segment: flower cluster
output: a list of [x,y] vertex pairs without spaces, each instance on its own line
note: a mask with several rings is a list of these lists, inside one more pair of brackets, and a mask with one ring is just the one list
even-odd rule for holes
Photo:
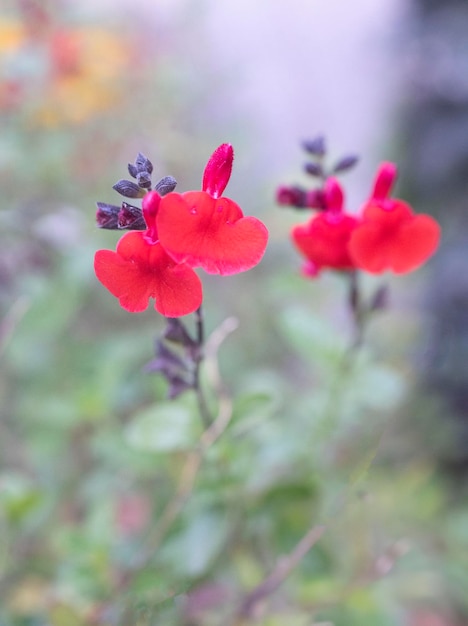
[[174,192],[175,180],[170,177],[162,178],[151,191],[152,163],[140,153],[134,164],[129,164],[129,173],[137,182],[121,180],[113,188],[123,195],[132,198],[142,197],[142,209],[124,202],[121,207],[98,203],[97,222],[103,228],[132,230],[120,239],[115,250],[100,250],[96,253],[94,266],[97,278],[119,300],[122,307],[131,312],[140,312],[146,309],[150,298],[154,298],[156,311],[167,317],[178,317],[194,312],[202,304],[202,283],[193,268],[201,268],[210,274],[230,275],[248,270],[258,264],[264,254],[268,237],[267,229],[257,218],[244,216],[242,211],[236,203],[222,194],[230,178],[233,160],[232,145],[222,144],[215,151],[208,162],[203,175],[202,191],[191,191],[180,194]]
[[[402,200],[391,197],[391,192],[397,176],[397,168],[392,162],[381,163],[376,175],[372,192],[362,208],[357,214],[347,213],[344,208],[344,195],[341,185],[334,176],[327,175],[320,163],[307,164],[306,171],[321,178],[323,183],[320,188],[309,191],[296,187],[281,187],[277,193],[277,201],[283,205],[314,209],[318,211],[307,223],[293,227],[291,235],[294,244],[306,260],[303,266],[303,273],[310,277],[317,276],[323,268],[341,271],[362,270],[376,275],[388,270],[398,274],[410,272],[424,264],[437,248],[440,237],[440,226],[430,215],[415,214],[411,206]],[[335,173],[347,169],[356,162],[355,157],[347,157],[339,162],[331,172]],[[319,157],[324,156],[311,143],[309,151]]]

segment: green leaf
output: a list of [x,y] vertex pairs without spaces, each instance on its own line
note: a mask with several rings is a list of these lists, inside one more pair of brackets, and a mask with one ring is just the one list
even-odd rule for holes
[[170,559],[174,563],[176,570],[188,577],[197,577],[203,575],[209,568],[213,561],[223,548],[229,529],[228,519],[225,515],[211,510],[205,510],[191,516],[186,527],[174,537],[173,541],[166,545],[165,557]]
[[144,451],[167,452],[192,448],[196,443],[200,434],[200,428],[199,419],[195,412],[185,405],[167,402],[153,406],[138,413],[127,428],[125,434],[127,442],[131,447]]
[[75,609],[67,605],[63,604],[60,604],[53,607],[50,612],[50,622],[51,626],[82,626],[83,623],[82,618],[76,611]]
[[7,473],[0,475],[0,509],[9,521],[16,524],[20,523],[42,503],[42,494],[30,481],[19,474]]
[[265,420],[270,418],[275,412],[278,406],[278,402],[276,398],[271,395],[267,392],[258,391],[241,395],[237,397],[234,407],[234,415],[235,419],[242,420],[233,428],[233,432],[238,435]]

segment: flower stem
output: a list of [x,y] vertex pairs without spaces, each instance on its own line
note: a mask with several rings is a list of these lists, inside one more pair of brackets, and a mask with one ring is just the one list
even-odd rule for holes
[[351,350],[353,351],[357,349],[362,345],[364,337],[364,332],[367,312],[363,302],[357,271],[349,272],[349,285],[348,300],[350,309],[353,317],[354,329],[353,340],[351,346]]
[[197,401],[200,415],[204,428],[209,428],[213,421],[213,417],[209,408],[207,402],[200,380],[200,372],[201,364],[204,358],[204,323],[202,307],[201,305],[195,312],[196,320],[196,338],[197,350],[194,359],[194,374],[193,387],[196,393]]

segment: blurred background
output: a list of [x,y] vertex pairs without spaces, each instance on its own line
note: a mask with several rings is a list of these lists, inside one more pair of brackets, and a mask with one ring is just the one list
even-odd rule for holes
[[[327,532],[279,591],[245,624],[367,626],[461,626],[468,623],[468,369],[468,281],[466,272],[468,157],[468,4],[462,0],[369,0],[314,2],[182,0],[3,0],[0,10],[0,626],[183,625],[226,624],[240,598],[264,579],[281,554],[289,552],[311,524],[331,521]],[[203,276],[208,333],[233,314],[240,326],[220,350],[221,373],[235,401],[232,424],[207,457],[188,502],[159,544],[140,559],[142,547],[176,491],[181,467],[200,433],[190,396],[168,406],[165,382],[142,372],[164,323],[151,307],[143,314],[129,315],[97,281],[92,268],[96,249],[114,248],[120,233],[95,229],[95,201],[121,203],[113,188],[140,150],[152,160],[157,176],[174,175],[180,192],[198,188],[208,156],[223,141],[234,144],[236,158],[228,195],[269,227],[270,243],[262,264],[247,274],[226,278]],[[300,263],[288,239],[289,228],[305,217],[275,205],[275,189],[281,184],[307,184],[300,142],[325,134],[332,158],[358,153],[360,166],[343,176],[349,207],[357,210],[369,193],[378,162],[394,159],[401,171],[396,195],[408,199],[418,211],[433,214],[443,224],[443,243],[436,257],[414,276],[366,278],[367,293],[384,283],[391,288],[390,306],[371,321],[365,346],[348,372],[341,365],[352,331],[343,280],[329,273],[312,282],[299,276]]]

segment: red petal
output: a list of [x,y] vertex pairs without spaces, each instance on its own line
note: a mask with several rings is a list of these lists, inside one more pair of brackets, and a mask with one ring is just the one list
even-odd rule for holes
[[161,244],[175,261],[184,262],[194,267],[202,267],[207,273],[229,275],[248,270],[260,262],[265,250],[268,238],[268,232],[264,224],[254,217],[244,217],[240,207],[230,199],[224,197],[217,199],[211,197],[208,193],[202,191],[180,194],[172,193],[162,198],[157,219],[158,232]]
[[120,257],[116,252],[109,250],[100,250],[95,253],[94,267],[97,278],[112,294],[118,298],[122,307],[131,312],[140,312],[146,309],[148,305],[149,293],[147,282],[141,279],[138,266],[131,264]]
[[323,267],[346,270],[354,268],[354,264],[348,252],[348,244],[351,234],[359,222],[356,217],[346,214],[329,214],[325,212],[313,218],[306,224],[294,227],[291,233],[294,243],[301,253],[319,269]]
[[204,170],[202,185],[202,189],[214,198],[219,198],[222,194],[228,183],[231,175],[234,155],[232,145],[226,143],[218,147],[211,156]]
[[436,249],[440,238],[440,228],[437,222],[431,217],[423,214],[410,216],[405,212],[401,212],[402,218],[398,224],[393,213],[382,210],[388,218],[386,219],[380,213],[377,220],[367,220],[353,232],[349,246],[350,253],[359,268],[369,272],[377,274],[389,269],[397,273],[404,273],[412,271],[424,263],[433,253]]
[[364,206],[362,215],[365,221],[370,220],[384,224],[387,230],[393,227],[399,228],[401,224],[404,220],[412,220],[414,213],[410,205],[401,200],[395,199],[389,199],[378,202],[372,200]]
[[117,251],[101,250],[96,253],[94,266],[97,278],[112,294],[118,298],[122,307],[131,312],[141,312],[147,308],[149,298],[156,298],[155,307],[158,312],[169,317],[178,317],[193,312],[202,304],[202,289],[200,280],[193,270],[185,264],[178,265],[168,256],[160,244],[148,243],[143,232],[131,232],[123,236],[117,246]]
[[385,230],[379,223],[373,222],[366,222],[356,228],[351,237],[348,248],[351,257],[358,267],[370,273],[378,274],[384,271],[389,267],[391,251],[391,240],[385,234]]
[[405,223],[401,229],[392,254],[391,269],[397,274],[409,272],[420,267],[434,253],[438,246],[440,238],[440,225],[431,217],[424,214],[419,214],[409,223]]

